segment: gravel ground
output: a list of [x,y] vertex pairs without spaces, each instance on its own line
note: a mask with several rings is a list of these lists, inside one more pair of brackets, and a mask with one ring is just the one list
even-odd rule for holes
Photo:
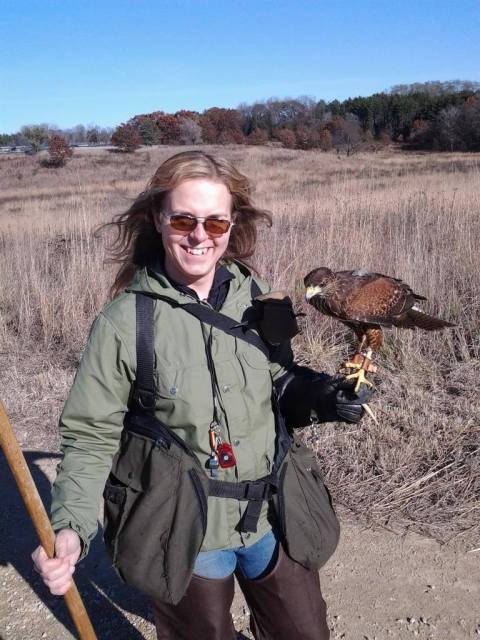
[[[432,640],[457,640],[480,637],[480,550],[468,552],[459,545],[442,545],[412,533],[401,537],[383,529],[365,529],[344,517],[342,536],[337,552],[321,573],[322,588],[329,607],[329,620],[333,640],[397,640],[417,637]],[[36,545],[36,539],[5,461],[0,458],[0,485],[2,489],[2,503],[0,523],[0,640],[65,640],[77,637],[67,614],[62,599],[49,594],[32,568],[29,554]],[[136,640],[155,638],[152,615],[144,598],[120,583],[109,564],[98,535],[89,556],[76,570],[77,583],[99,639]],[[58,455],[46,451],[26,451],[26,457],[43,499],[48,504],[50,484]],[[251,638],[248,629],[248,611],[238,589],[232,610],[239,638]]]

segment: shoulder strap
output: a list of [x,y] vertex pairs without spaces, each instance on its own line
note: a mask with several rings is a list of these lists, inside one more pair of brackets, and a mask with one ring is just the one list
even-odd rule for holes
[[206,306],[198,303],[189,303],[180,305],[182,309],[204,322],[224,331],[226,333],[244,341],[256,347],[268,358],[270,354],[268,347],[259,335],[242,323],[239,323],[230,317]]
[[[230,317],[215,310],[208,306],[193,302],[193,303],[180,304],[166,296],[155,296],[176,308],[180,308],[194,316],[202,322],[209,324],[227,333],[256,347],[268,358],[270,357],[270,350],[268,346],[258,334],[247,326],[247,323],[240,323]],[[257,283],[252,278],[251,291],[252,298],[262,293]]]
[[134,397],[135,401],[144,409],[149,411],[153,411],[155,402],[154,395],[154,323],[153,319],[154,301],[152,297],[139,293],[136,296],[136,345],[137,367],[136,379]]

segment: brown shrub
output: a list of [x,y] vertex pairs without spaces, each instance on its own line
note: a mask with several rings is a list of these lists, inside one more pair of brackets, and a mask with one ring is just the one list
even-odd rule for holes
[[53,135],[49,138],[48,145],[48,159],[42,159],[41,164],[48,167],[61,167],[65,165],[67,160],[73,156],[73,152],[63,136],[59,135]]

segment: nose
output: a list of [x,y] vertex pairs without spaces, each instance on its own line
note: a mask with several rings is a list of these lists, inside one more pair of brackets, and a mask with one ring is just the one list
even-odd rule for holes
[[208,238],[208,235],[205,230],[203,223],[197,221],[197,224],[195,228],[189,235],[190,239],[196,242],[196,243],[200,243],[207,238]]

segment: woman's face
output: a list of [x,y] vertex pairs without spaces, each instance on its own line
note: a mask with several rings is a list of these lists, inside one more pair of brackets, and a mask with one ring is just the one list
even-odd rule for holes
[[169,276],[178,282],[189,285],[211,285],[217,263],[227,249],[231,228],[224,234],[219,236],[211,236],[206,232],[202,223],[198,223],[194,230],[188,233],[178,231],[171,227],[167,217],[161,214],[187,214],[199,218],[215,217],[231,220],[232,198],[226,186],[222,183],[207,179],[191,179],[180,183],[166,195],[161,213],[154,215],[155,227],[161,235],[165,253],[165,268]]

